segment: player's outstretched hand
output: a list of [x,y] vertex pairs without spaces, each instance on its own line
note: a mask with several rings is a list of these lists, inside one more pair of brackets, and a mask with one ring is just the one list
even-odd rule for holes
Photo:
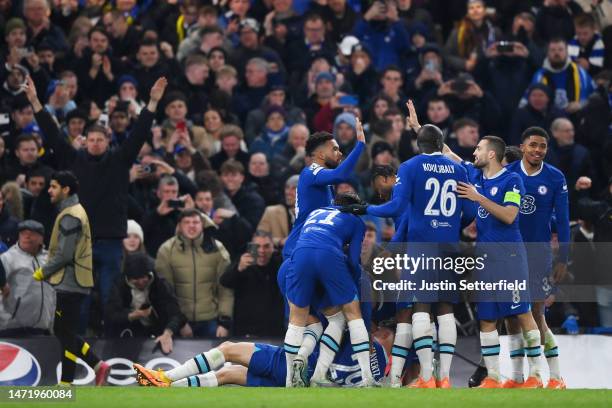
[[418,121],[418,119],[414,105],[413,101],[410,99],[406,104],[406,105],[408,109],[409,115],[407,119],[407,125],[408,127],[416,132],[421,128],[421,126]]
[[356,118],[356,132],[357,140],[360,142],[364,143],[366,142],[365,135],[362,124],[359,118],[357,116]]
[[357,204],[350,204],[352,205],[343,206],[338,209],[342,212],[350,213],[356,215],[365,215],[367,212],[367,205]]

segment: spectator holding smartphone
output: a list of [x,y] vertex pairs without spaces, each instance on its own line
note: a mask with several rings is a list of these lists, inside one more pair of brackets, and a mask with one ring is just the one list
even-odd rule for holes
[[163,353],[171,353],[173,346],[173,337],[186,322],[186,318],[181,312],[172,288],[164,278],[157,275],[154,270],[154,263],[145,253],[135,252],[126,256],[124,264],[124,274],[118,278],[114,285],[106,307],[106,315],[110,326],[108,332],[111,336],[126,337],[144,337],[155,336]]
[[272,236],[269,232],[257,230],[247,247],[247,251],[236,261],[229,266],[221,277],[220,284],[235,290],[234,313],[234,336],[281,336],[283,332],[284,316],[283,299],[277,285],[277,272],[282,261],[280,254],[274,250],[274,244]]
[[165,175],[159,181],[157,192],[157,197],[159,200],[159,206],[144,216],[143,229],[147,240],[146,244],[147,252],[154,258],[161,244],[174,235],[181,210],[194,208],[194,203],[192,197],[188,194],[179,197],[179,184],[176,178],[170,175]]

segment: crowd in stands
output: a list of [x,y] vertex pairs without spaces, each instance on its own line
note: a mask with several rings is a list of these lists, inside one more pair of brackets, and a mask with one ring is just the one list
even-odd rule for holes
[[[57,211],[50,203],[47,187],[53,171],[69,169],[80,179],[79,197],[92,227],[95,291],[82,314],[82,330],[110,336],[161,336],[164,350],[171,349],[172,337],[280,336],[284,331],[284,305],[276,283],[281,250],[295,218],[297,176],[312,160],[305,153],[306,139],[316,131],[332,132],[345,157],[356,146],[356,117],[365,124],[367,147],[350,182],[336,186],[336,191],[354,191],[371,203],[377,200],[371,185],[372,166],[397,165],[417,154],[416,134],[406,119],[408,99],[414,101],[421,122],[440,126],[452,150],[468,162],[481,136],[498,134],[509,145],[518,145],[524,128],[541,125],[552,136],[546,161],[561,169],[568,183],[574,242],[612,241],[612,1],[606,0],[214,0],[0,0],[0,247],[1,331],[27,327],[41,329],[53,317],[13,313],[15,296],[28,288],[17,288],[21,268],[44,262],[45,250]],[[393,233],[393,222],[373,219],[368,225],[364,264]],[[598,326],[597,310],[564,305],[562,314],[580,315],[581,324]],[[153,85],[163,76],[169,83],[159,104],[151,95]],[[39,304],[52,296],[37,292]]]

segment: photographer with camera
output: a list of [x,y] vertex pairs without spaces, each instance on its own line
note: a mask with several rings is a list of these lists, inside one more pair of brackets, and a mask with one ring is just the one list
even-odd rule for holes
[[175,176],[169,175],[163,175],[159,181],[157,191],[157,197],[159,200],[159,206],[145,215],[143,222],[143,228],[147,241],[146,245],[147,251],[152,257],[155,257],[160,246],[167,240],[175,235],[176,227],[181,211],[185,209],[193,209],[195,206],[192,197],[188,194],[179,197],[179,184]]
[[221,277],[220,283],[225,286],[234,290],[235,295],[234,310],[234,327],[233,334],[237,336],[281,336],[283,332],[284,312],[283,299],[277,284],[277,273],[282,261],[280,254],[275,251],[272,235],[267,231],[257,230],[247,247],[247,251],[236,261],[229,266]]

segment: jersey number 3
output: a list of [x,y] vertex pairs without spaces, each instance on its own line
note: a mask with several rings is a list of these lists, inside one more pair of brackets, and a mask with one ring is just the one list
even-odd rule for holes
[[455,192],[457,184],[455,180],[451,179],[446,180],[440,187],[440,182],[437,178],[431,177],[425,182],[425,190],[429,191],[433,190],[432,194],[424,211],[424,215],[433,216],[439,216],[441,212],[444,217],[449,217],[453,216],[456,210],[456,197]]

